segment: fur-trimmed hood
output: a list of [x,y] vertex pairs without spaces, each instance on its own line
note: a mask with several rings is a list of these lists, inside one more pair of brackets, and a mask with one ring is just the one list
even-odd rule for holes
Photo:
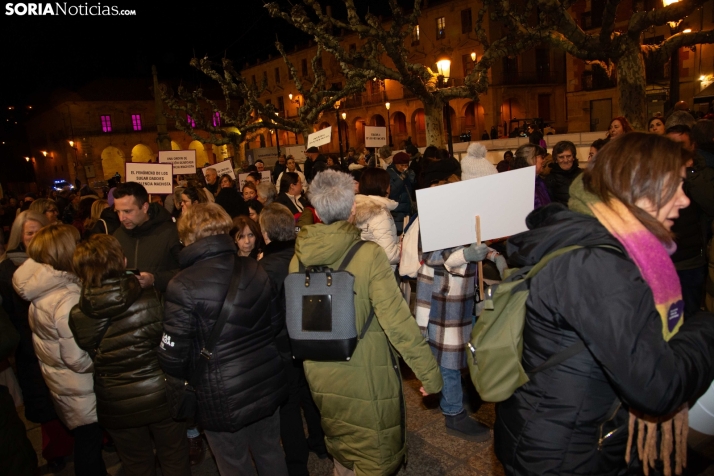
[[385,211],[390,212],[398,206],[397,202],[388,198],[372,195],[365,195],[359,194],[355,196],[356,211],[355,220],[358,227],[376,217],[380,212]]

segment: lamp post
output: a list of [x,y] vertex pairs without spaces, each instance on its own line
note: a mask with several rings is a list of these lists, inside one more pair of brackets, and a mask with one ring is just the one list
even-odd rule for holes
[[[679,100],[679,48],[675,48],[670,57],[670,73],[669,110],[673,109],[675,105]],[[679,21],[674,21],[668,22],[671,35],[678,34],[681,20]],[[662,0],[665,7],[679,2],[679,0]]]
[[393,145],[391,133],[390,116],[390,103],[386,101],[385,105],[387,112],[388,117],[387,120],[388,132],[389,142],[389,146],[392,147]]
[[[296,108],[296,115],[300,116],[299,115],[299,108],[301,107],[301,103],[300,98],[296,96],[296,97],[293,101],[293,94],[291,93],[288,95],[289,101],[297,105]],[[295,137],[295,143],[297,146],[298,142],[298,136],[297,132],[294,133]]]
[[[439,78],[439,88],[441,89],[446,87],[450,77],[450,71],[451,61],[449,57],[445,55],[441,55],[437,61],[437,66]],[[449,102],[448,99],[444,101],[444,106],[448,147],[449,156],[453,156],[453,145],[451,127]]]
[[[277,127],[277,123],[275,123],[276,127],[275,126],[275,131],[277,150],[277,155],[279,158],[280,154],[280,149],[279,134],[279,130]],[[275,115],[278,116],[279,112],[275,112]]]
[[334,106],[335,108],[338,138],[339,148],[339,155],[340,153],[339,160],[341,164],[342,162],[343,158],[342,135],[341,137],[340,126],[340,115],[339,113],[340,101],[337,101]]
[[349,149],[349,134],[348,125],[346,121],[347,114],[346,112],[342,112],[341,114],[343,122],[345,123],[345,131],[346,147],[348,151]]

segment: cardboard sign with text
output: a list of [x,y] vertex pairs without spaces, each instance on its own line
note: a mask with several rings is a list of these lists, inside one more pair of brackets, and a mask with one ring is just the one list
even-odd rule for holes
[[[266,170],[265,170],[261,172],[261,183],[270,183],[271,181],[271,172]],[[240,190],[242,190],[245,183],[246,179],[249,174],[247,173],[243,173],[245,174],[239,174],[238,178],[240,186]]]
[[379,147],[387,145],[387,131],[386,127],[368,126],[364,126],[365,134],[365,147]]
[[159,163],[171,163],[173,166],[173,175],[196,174],[196,150],[172,150],[170,151],[159,151]]
[[[426,252],[476,243],[475,216],[480,215],[482,241],[510,236],[527,230],[525,218],[534,209],[535,177],[535,166],[420,190],[416,192],[419,214],[422,249]],[[504,191],[508,191],[508,200],[501,200]]]
[[236,179],[235,172],[234,172],[231,160],[224,160],[226,161],[219,162],[215,164],[203,168],[205,174],[205,170],[209,168],[216,170],[219,180],[222,175],[227,174],[234,180]]
[[318,146],[330,143],[331,141],[332,127],[330,126],[320,130],[313,133],[308,136],[307,148],[314,146]]
[[126,179],[127,182],[137,182],[143,185],[149,194],[169,194],[173,193],[172,179],[173,177],[173,168],[172,164],[140,163],[129,163],[125,163]]

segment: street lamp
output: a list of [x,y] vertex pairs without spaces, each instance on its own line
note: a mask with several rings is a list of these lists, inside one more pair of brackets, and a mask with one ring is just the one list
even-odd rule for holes
[[342,112],[341,114],[343,121],[345,124],[345,133],[346,147],[349,152],[349,134],[348,125],[346,121],[347,114],[346,112]]
[[387,110],[388,118],[387,122],[388,128],[389,146],[391,147],[393,146],[391,133],[390,118],[390,103],[386,101],[385,106]]
[[334,105],[336,116],[337,130],[338,134],[339,152],[340,156],[339,157],[340,164],[341,162],[342,164],[343,156],[342,138],[340,130],[340,115],[339,113],[340,101],[336,101]]
[[[443,54],[437,59],[437,65],[439,80],[438,88],[445,88],[450,78],[450,72],[451,60],[447,55]],[[451,127],[449,102],[448,99],[444,101],[444,111],[446,123],[446,127],[448,146],[449,155],[453,157],[453,145]],[[471,56],[475,56],[475,52],[474,54]]]
[[[277,123],[275,123],[276,125],[275,129],[275,133],[277,149],[277,156],[280,157],[280,150],[279,135],[279,131],[277,127]],[[278,112],[275,112],[276,117],[277,116],[279,115]]]

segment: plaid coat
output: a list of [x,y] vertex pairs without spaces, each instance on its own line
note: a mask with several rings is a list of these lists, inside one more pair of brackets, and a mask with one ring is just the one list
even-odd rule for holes
[[439,365],[445,368],[458,370],[466,367],[465,344],[469,341],[473,323],[474,293],[477,264],[465,261],[463,254],[463,247],[454,248],[424,253],[422,257],[422,265],[418,272],[417,281],[417,289],[416,320],[423,334],[426,338]]

